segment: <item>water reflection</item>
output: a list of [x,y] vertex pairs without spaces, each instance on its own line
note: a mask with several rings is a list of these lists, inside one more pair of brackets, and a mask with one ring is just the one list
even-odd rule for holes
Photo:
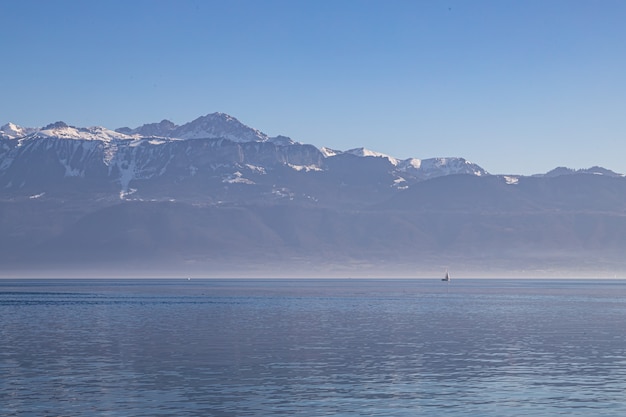
[[450,415],[513,416],[565,413],[569,415],[625,415],[626,347],[622,327],[626,314],[624,282],[591,282],[489,281],[455,282],[448,294],[437,281],[195,281],[191,284],[171,281],[128,282],[94,281],[0,282],[0,400],[4,415],[234,415],[378,415],[383,416]]

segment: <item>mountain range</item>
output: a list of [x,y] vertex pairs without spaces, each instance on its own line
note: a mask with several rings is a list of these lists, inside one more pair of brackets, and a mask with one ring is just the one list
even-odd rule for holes
[[41,128],[28,128],[9,123],[0,128],[0,258],[7,275],[116,275],[278,276],[430,276],[448,266],[468,275],[612,275],[626,270],[622,255],[626,249],[626,179],[622,175],[601,167],[577,170],[560,167],[545,174],[532,176],[492,175],[478,165],[460,157],[399,159],[363,148],[342,151],[300,143],[285,136],[271,137],[223,113],[212,113],[180,126],[167,120],[134,128],[75,127],[59,121]]

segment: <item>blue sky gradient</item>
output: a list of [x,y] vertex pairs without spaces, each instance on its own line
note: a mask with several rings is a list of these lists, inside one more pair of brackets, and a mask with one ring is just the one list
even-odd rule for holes
[[301,142],[343,150],[362,146],[400,158],[416,157],[461,156],[481,165],[491,173],[534,174],[560,166],[585,168],[596,164],[626,174],[626,37],[626,2],[613,0],[443,1],[294,0],[164,1],[43,1],[0,1],[0,46],[3,58],[0,80],[0,125],[10,121],[25,126],[40,126],[59,120],[78,126],[132,127],[165,119],[181,124],[220,110],[270,135],[283,134]]

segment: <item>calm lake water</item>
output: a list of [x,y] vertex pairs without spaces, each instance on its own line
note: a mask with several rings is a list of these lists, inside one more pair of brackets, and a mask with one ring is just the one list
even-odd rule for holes
[[438,280],[380,280],[0,280],[0,416],[409,416],[526,416],[549,415],[588,416],[626,416],[626,281],[454,280],[449,285]]

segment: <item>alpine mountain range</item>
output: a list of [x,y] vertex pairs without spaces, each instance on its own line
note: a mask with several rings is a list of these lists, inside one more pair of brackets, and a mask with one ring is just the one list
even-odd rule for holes
[[74,127],[60,121],[41,128],[28,128],[9,123],[0,128],[0,260],[4,276],[316,276],[433,276],[447,268],[467,276],[610,276],[626,272],[626,177],[599,166],[579,171],[561,167],[540,176],[490,175],[485,169],[460,157],[399,159],[362,148],[343,151],[300,143],[285,136],[271,137],[223,113],[212,113],[179,126],[167,120],[134,128]]

